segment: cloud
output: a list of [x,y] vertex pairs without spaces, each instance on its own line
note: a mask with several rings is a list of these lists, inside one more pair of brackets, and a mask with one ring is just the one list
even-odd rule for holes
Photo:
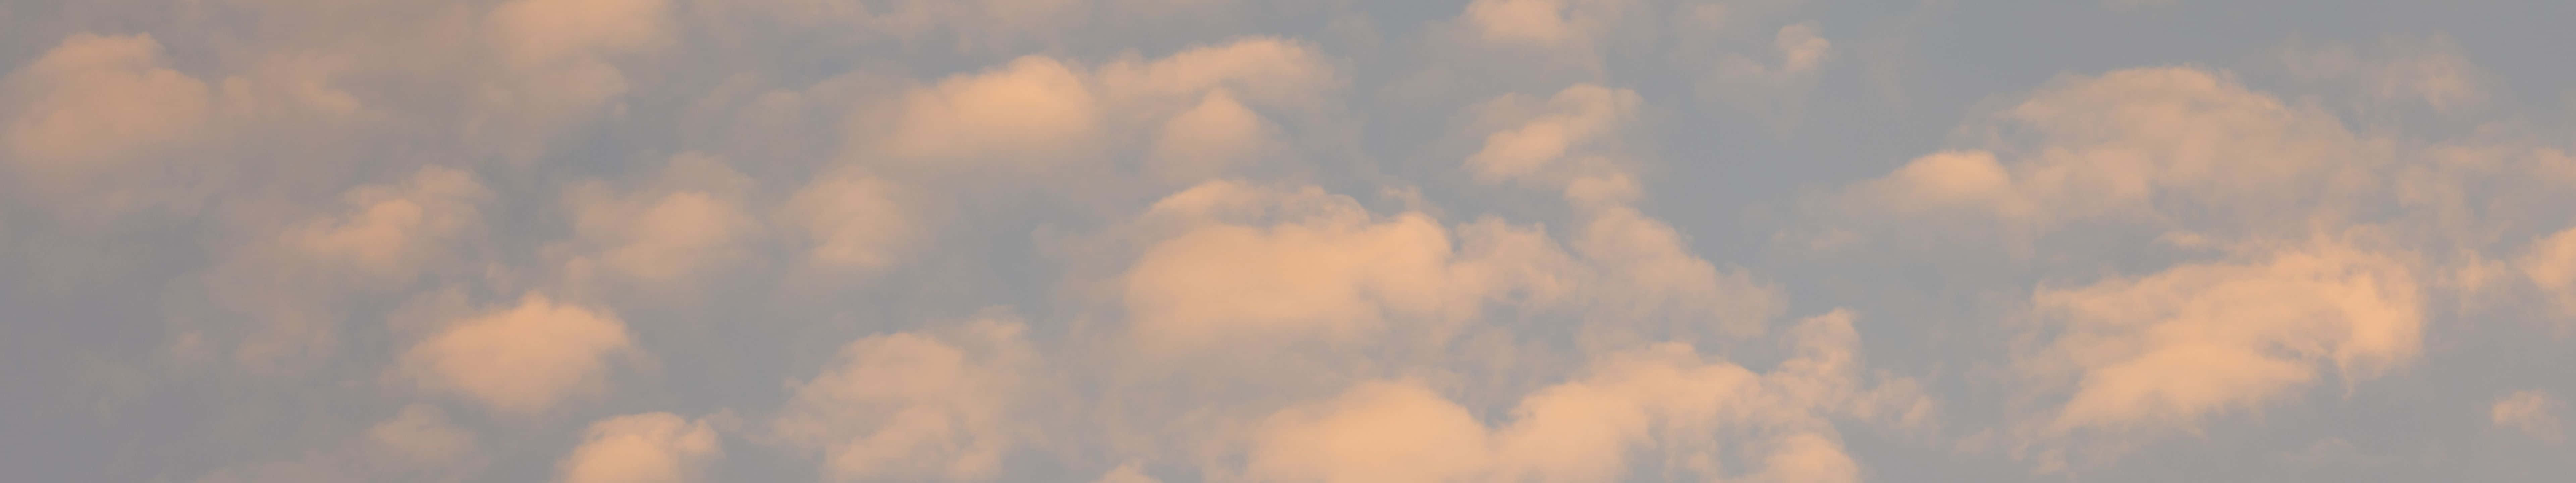
[[365,278],[399,280],[417,275],[427,264],[444,261],[460,238],[482,228],[480,206],[494,197],[468,172],[446,167],[426,166],[399,185],[362,186],[342,195],[351,211],[342,215],[321,217],[286,230],[283,243],[324,264],[347,268]]
[[322,449],[307,451],[299,459],[248,464],[219,469],[194,480],[200,483],[267,482],[273,483],[306,482],[318,483],[357,480],[390,481],[458,481],[480,473],[489,461],[474,432],[457,425],[434,405],[414,403],[402,407],[395,415]]
[[472,174],[453,168],[427,165],[399,182],[358,186],[341,194],[338,210],[310,213],[298,220],[241,227],[254,234],[202,277],[201,283],[217,304],[251,318],[254,326],[235,356],[243,363],[260,368],[291,368],[325,359],[335,351],[340,323],[355,297],[401,292],[434,277],[460,271],[453,267],[467,264],[484,233],[483,208],[496,199]]
[[951,77],[930,88],[907,94],[896,129],[882,138],[890,156],[944,160],[1002,158],[1039,162],[1078,156],[1098,140],[1100,106],[1082,77],[1065,64],[1052,58],[1029,56],[974,75]]
[[[73,35],[0,81],[0,117],[5,117],[6,131],[0,135],[17,192],[70,213],[117,214],[170,201],[158,184],[187,182],[153,175],[166,169],[160,164],[180,163],[174,150],[204,135],[216,107],[214,94],[205,82],[169,66],[161,44],[151,35],[102,36],[84,33]],[[185,165],[165,168],[185,173]]]
[[757,219],[750,217],[744,201],[755,184],[714,157],[688,152],[673,157],[655,179],[621,193],[604,182],[593,181],[569,187],[564,203],[573,215],[577,243],[559,249],[579,251],[567,265],[576,281],[594,268],[604,275],[654,288],[679,287],[749,258],[745,244],[763,228]]
[[1486,301],[1502,298],[1533,281],[1526,279],[1558,257],[1540,235],[1501,225],[1463,233],[1480,238],[1454,241],[1451,231],[1424,213],[1375,216],[1354,200],[1309,187],[1294,190],[1228,182],[1210,182],[1167,197],[1142,217],[1171,225],[1171,235],[1149,243],[1120,280],[1121,298],[1136,335],[1156,350],[1193,352],[1249,344],[1313,340],[1348,344],[1370,341],[1396,323],[1425,323],[1434,335],[1476,315]]
[[1121,465],[1104,474],[1092,483],[1160,483],[1160,480],[1147,475],[1134,463]]
[[1473,480],[1477,472],[1490,465],[1484,425],[1465,409],[1420,385],[1397,382],[1367,382],[1353,387],[1330,400],[1283,411],[1266,419],[1246,470],[1251,480],[1289,482],[1433,482]]
[[2527,253],[2520,258],[2516,264],[2522,274],[2541,291],[2545,299],[2561,314],[2576,315],[2576,229],[2568,229],[2548,236],[2534,242]]
[[[1785,24],[1776,31],[1761,54],[1696,52],[1707,47],[1676,49],[1674,62],[1694,72],[1692,86],[1697,97],[1703,100],[1719,102],[1762,115],[1776,124],[1795,122],[1825,63],[1834,57],[1833,43],[1819,33],[1821,28],[1816,21]],[[1691,30],[1722,30],[1723,24],[1735,22],[1721,15],[1717,18],[1679,17],[1675,20],[1696,19],[1703,23],[1680,25],[1685,38],[1698,37]]]
[[1489,182],[1514,181],[1549,187],[1568,182],[1571,177],[1614,168],[1602,165],[1612,162],[1597,153],[1616,150],[1619,130],[1635,122],[1642,99],[1633,91],[1584,84],[1565,88],[1540,105],[1533,105],[1530,99],[1509,95],[1489,101],[1478,109],[1491,118],[1517,118],[1515,127],[1499,129],[1485,137],[1482,147],[1465,160],[1479,181]]
[[1886,177],[1863,183],[1849,197],[1873,212],[1934,215],[1957,226],[1995,229],[2005,241],[2027,240],[2079,220],[2135,223],[2161,229],[2187,229],[2220,236],[2294,236],[2320,223],[2350,223],[2351,204],[2377,186],[2375,171],[2388,157],[2382,148],[2345,130],[2339,121],[2325,113],[2289,106],[2267,95],[2246,89],[2225,75],[2190,68],[2172,67],[2114,71],[2097,77],[2067,76],[1965,130],[1984,139],[1985,148],[1952,150],[1920,157]]
[[607,112],[636,87],[622,63],[672,45],[676,27],[669,0],[513,0],[491,8],[483,28],[505,74],[483,79],[472,93],[480,99],[479,110],[465,124],[468,143],[493,145],[496,151],[522,162],[537,156],[556,132]]
[[1891,380],[1868,386],[1861,379],[1849,313],[1838,312],[1801,321],[1789,341],[1797,355],[1769,373],[1757,372],[1720,360],[1707,360],[1687,346],[1668,344],[1601,356],[1581,378],[1542,388],[1521,399],[1507,424],[1489,428],[1474,412],[1416,380],[1363,381],[1330,398],[1284,409],[1265,418],[1256,431],[1244,476],[1253,481],[1374,481],[1397,482],[1472,481],[1613,481],[1627,476],[1638,451],[1660,452],[1665,470],[1714,480],[1740,478],[1756,481],[1858,481],[1860,467],[1844,450],[1832,421],[1839,419],[1894,425],[1924,425],[1930,404],[1909,381]]
[[2491,422],[2495,427],[2513,429],[2533,438],[2553,443],[2560,442],[2564,439],[2557,413],[2564,407],[2564,403],[2545,392],[2534,390],[2523,390],[2501,396],[2494,402],[2489,412]]
[[818,266],[865,271],[884,269],[899,262],[899,256],[925,236],[925,229],[901,201],[908,193],[902,186],[884,178],[856,172],[842,172],[820,178],[795,193],[777,212],[778,224],[797,231],[808,245],[807,259]]
[[369,428],[365,439],[369,445],[396,460],[433,467],[443,467],[466,462],[475,457],[478,450],[477,438],[470,432],[451,423],[443,411],[432,405],[415,403],[404,407],[394,418],[379,423]]
[[565,483],[676,483],[702,481],[707,466],[722,455],[720,436],[706,420],[690,421],[671,413],[656,412],[618,416],[593,423],[586,432],[585,441],[558,464],[559,480]]
[[1026,327],[1015,320],[994,315],[942,331],[903,332],[873,336],[849,343],[822,373],[795,386],[791,399],[770,425],[775,435],[796,449],[819,455],[826,480],[865,481],[884,479],[989,480],[999,473],[1003,457],[1024,440],[1022,421],[1012,418],[1024,389],[1035,382],[1031,374],[1038,356],[1023,337]]
[[1145,59],[1131,52],[1093,66],[1047,56],[1026,56],[977,72],[956,75],[904,93],[889,116],[860,111],[857,137],[871,141],[856,145],[855,159],[888,160],[892,175],[955,173],[1046,173],[1076,166],[1109,167],[1104,156],[1134,154],[1143,165],[1130,168],[1172,183],[1196,182],[1284,154],[1290,135],[1327,128],[1320,123],[1331,114],[1326,97],[1345,82],[1334,66],[1306,43],[1269,37],[1242,37],[1218,44],[1198,45],[1158,59]]
[[458,396],[504,415],[529,415],[545,412],[572,398],[599,394],[607,389],[608,372],[615,357],[638,354],[625,324],[612,314],[584,306],[560,303],[543,294],[529,293],[517,305],[454,322],[451,326],[411,347],[401,358],[400,373],[426,392]]
[[2292,77],[2371,105],[2392,107],[2403,106],[2428,108],[2435,113],[2451,114],[2482,106],[2492,97],[2494,80],[2468,60],[2456,41],[2446,36],[2414,37],[2384,37],[2376,47],[2367,51],[2343,44],[2309,45],[2295,42],[2279,49],[2283,65]]
[[2141,278],[2109,278],[2079,288],[2042,287],[2032,295],[2033,309],[2057,334],[2043,350],[2023,357],[2021,364],[2043,376],[2072,375],[2073,387],[2063,407],[2041,419],[2050,435],[2086,431],[2155,433],[2194,426],[2219,412],[2260,410],[2314,381],[2321,365],[2331,364],[2348,383],[2368,379],[2413,360],[2420,351],[2425,323],[2420,290],[2412,269],[2395,256],[2328,242],[2288,247],[2235,260],[2184,264]]

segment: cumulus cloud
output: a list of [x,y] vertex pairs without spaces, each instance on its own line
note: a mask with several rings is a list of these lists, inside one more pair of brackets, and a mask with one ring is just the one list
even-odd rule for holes
[[902,186],[883,178],[855,172],[845,172],[821,178],[796,192],[780,209],[777,217],[780,225],[800,231],[808,245],[807,258],[816,265],[853,270],[877,270],[896,264],[904,250],[924,236],[916,218],[901,201],[906,192]]
[[399,372],[423,391],[456,396],[504,415],[540,414],[576,397],[593,396],[606,390],[612,361],[639,353],[625,324],[612,314],[576,304],[560,303],[544,294],[530,293],[512,306],[458,321],[408,349],[402,356]]
[[1130,53],[1093,66],[1047,56],[1025,56],[981,71],[957,75],[906,92],[889,116],[860,115],[858,136],[871,142],[854,146],[859,159],[892,159],[902,172],[1041,173],[1077,166],[1103,167],[1103,155],[1135,153],[1142,166],[1122,167],[1176,183],[1195,182],[1283,154],[1296,130],[1318,130],[1323,116],[1331,115],[1326,98],[1344,83],[1340,73],[1308,43],[1269,37],[1243,37],[1219,44],[1199,45],[1152,60]]
[[1256,481],[1610,481],[1627,477],[1639,451],[1660,453],[1663,470],[1708,479],[1745,479],[1755,481],[1859,481],[1860,466],[1845,452],[1832,420],[1853,420],[1896,425],[1923,424],[1931,405],[1908,380],[1890,380],[1871,385],[1859,371],[1849,313],[1838,312],[1801,321],[1789,341],[1797,355],[1766,374],[1702,356],[1684,345],[1662,345],[1602,356],[1583,377],[1530,392],[1512,411],[1510,421],[1490,428],[1473,412],[1416,380],[1364,381],[1331,398],[1289,408],[1266,417],[1257,430],[1245,476]]
[[307,452],[298,459],[249,464],[219,469],[194,480],[200,483],[271,482],[317,483],[361,479],[384,481],[455,481],[479,472],[488,462],[487,449],[473,432],[458,425],[436,406],[416,403],[402,407],[394,416],[368,426],[363,432],[347,437],[328,448]]
[[466,122],[470,141],[493,144],[504,154],[524,161],[538,155],[554,133],[610,109],[637,84],[620,63],[670,45],[675,27],[669,0],[515,0],[493,7],[485,19],[490,42],[508,73],[477,88],[484,110]]
[[[2279,479],[2378,469],[2339,460],[2404,454],[2406,469],[2476,480],[2559,474],[2565,404],[2555,374],[2576,316],[2576,168],[2564,113],[2531,101],[2555,74],[2526,58],[2553,35],[2383,35],[2351,20],[2383,15],[2508,32],[2511,18],[2563,18],[2548,6],[2376,7],[2317,18],[2310,7],[2109,0],[2153,13],[1926,3],[1895,11],[1795,0],[1464,0],[1445,2],[1209,0],[480,0],[461,2],[269,0],[34,0],[0,11],[0,368],[1,408],[0,465],[42,481],[985,481],[1019,479],[1323,482],[1971,479],[2064,469],[2080,454],[2143,479]],[[2485,410],[2482,424],[2421,425],[2387,439],[2389,403]],[[2156,25],[2226,15],[2180,42]],[[2276,24],[2328,41],[2280,44]]]
[[1453,241],[1452,231],[1423,213],[1376,216],[1350,198],[1328,194],[1311,187],[1293,190],[1213,181],[1167,197],[1143,216],[1179,225],[1174,234],[1150,244],[1122,278],[1122,299],[1139,337],[1164,350],[1197,351],[1265,341],[1316,340],[1347,343],[1367,341],[1387,330],[1391,321],[1421,321],[1448,327],[1476,315],[1485,301],[1505,297],[1532,282],[1524,278],[1556,258],[1540,235],[1502,225],[1468,232],[1480,239]]
[[2125,69],[2095,77],[2065,77],[1970,129],[1990,143],[1988,148],[1947,151],[1917,158],[1887,177],[1862,184],[1852,196],[1870,210],[1920,216],[1933,215],[1997,231],[2007,241],[2039,236],[2078,220],[2120,221],[2165,229],[2191,229],[2223,236],[2294,236],[2316,225],[2349,222],[2349,202],[2376,186],[2374,167],[2384,165],[2386,156],[2376,144],[2349,133],[2338,120],[2322,112],[2292,106],[2240,85],[2226,75],[2190,68]]
[[218,304],[252,318],[254,325],[236,355],[240,361],[258,367],[285,368],[316,361],[333,353],[340,328],[335,320],[346,315],[350,297],[406,290],[467,260],[484,227],[482,209],[495,198],[472,174],[453,168],[428,165],[398,183],[358,186],[342,194],[338,210],[310,214],[303,219],[255,229],[259,234],[232,250],[227,259],[204,276],[203,284]]
[[824,372],[796,385],[789,401],[770,425],[770,431],[793,447],[818,456],[826,479],[837,481],[867,481],[883,479],[984,480],[997,476],[1005,456],[1024,441],[1024,422],[1012,418],[1020,406],[1033,402],[1021,398],[1031,384],[1038,355],[1024,338],[1026,327],[1016,320],[997,316],[971,321],[945,331],[902,332],[868,337],[847,344]]
[[722,455],[720,436],[705,419],[691,421],[673,414],[656,412],[620,416],[595,422],[587,430],[584,442],[558,464],[559,481],[566,483],[677,483],[702,481],[706,466]]
[[[0,143],[6,146],[14,190],[39,202],[55,203],[70,212],[113,214],[167,202],[166,184],[186,181],[158,176],[162,163],[184,162],[170,158],[182,144],[203,135],[215,108],[215,95],[204,81],[169,66],[162,44],[149,34],[110,36],[76,33],[0,81],[0,116],[6,116],[6,133],[0,133]],[[187,172],[184,165],[174,171]]]
[[2244,260],[2179,265],[2146,277],[2106,279],[2084,287],[2044,287],[2031,296],[2038,316],[2062,325],[2053,343],[2022,362],[2043,375],[2073,374],[2073,389],[2064,406],[2046,420],[2045,431],[2062,434],[2081,430],[2124,431],[2191,427],[2219,412],[2258,410],[2313,382],[2329,362],[2347,382],[2372,378],[2394,366],[2409,362],[2420,352],[2424,320],[2420,289],[2409,266],[2397,258],[2352,247],[2324,243],[2283,249]]
[[1517,181],[1551,187],[1570,182],[1571,177],[1618,169],[1601,153],[1616,152],[1617,132],[1635,121],[1642,100],[1634,91],[1585,84],[1566,88],[1540,105],[1520,96],[1506,96],[1487,102],[1481,109],[1488,117],[1521,118],[1510,121],[1488,120],[1517,123],[1485,136],[1482,147],[1465,160],[1478,179],[1486,182]]
[[567,262],[568,276],[580,280],[594,272],[647,287],[686,287],[685,283],[747,259],[745,244],[763,228],[744,205],[754,183],[714,157],[693,153],[674,156],[655,179],[622,193],[602,181],[571,186],[565,200],[579,241],[563,249],[584,251]]
[[2564,403],[2545,392],[2534,390],[2523,390],[2504,395],[2495,400],[2489,411],[2491,423],[2496,427],[2516,430],[2533,438],[2554,443],[2564,440],[2558,413],[2564,408]]
[[2519,261],[2518,266],[2523,275],[2536,287],[2541,290],[2547,300],[2560,314],[2576,315],[2576,229],[2569,229],[2548,236],[2534,242],[2528,252]]

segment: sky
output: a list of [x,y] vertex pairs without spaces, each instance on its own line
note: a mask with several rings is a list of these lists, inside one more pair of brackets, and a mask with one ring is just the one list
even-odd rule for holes
[[0,0],[0,480],[87,482],[1320,482],[2562,481],[2576,470],[2567,422],[2576,392],[2576,119],[2576,3],[2547,1],[1843,0]]

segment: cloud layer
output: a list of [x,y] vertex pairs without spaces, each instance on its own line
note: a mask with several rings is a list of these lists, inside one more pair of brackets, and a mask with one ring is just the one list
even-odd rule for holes
[[2015,480],[2545,481],[2570,471],[2564,425],[2576,354],[2576,73],[2550,61],[2574,7],[2489,4],[2443,7],[2113,1],[2032,7],[1978,1],[1875,4],[1819,0],[1464,0],[1445,2],[1214,0],[479,0],[408,2],[34,0],[0,7],[0,327],[0,410],[0,469],[34,481],[748,481],[1453,482]]

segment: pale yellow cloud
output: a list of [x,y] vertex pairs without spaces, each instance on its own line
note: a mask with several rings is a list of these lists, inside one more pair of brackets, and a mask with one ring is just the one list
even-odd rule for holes
[[404,407],[395,417],[370,427],[366,433],[366,442],[384,456],[399,461],[426,466],[439,467],[461,463],[477,456],[478,444],[474,434],[450,422],[443,411],[432,405],[416,403]]
[[1764,325],[1784,311],[1781,290],[1734,266],[1723,269],[1696,254],[1685,236],[1667,222],[1651,217],[1632,207],[1614,204],[1593,207],[1571,246],[1588,266],[1591,289],[1583,292],[1590,303],[1584,315],[1600,324],[1619,326],[1610,338],[1642,337],[1646,340],[1698,340],[1711,336],[1744,337],[1761,334]]
[[2426,107],[2440,113],[2454,113],[2483,105],[2491,97],[2492,79],[2467,59],[2458,43],[2446,36],[2425,37],[2390,37],[2382,39],[2376,47],[2365,51],[2343,43],[2311,46],[2294,43],[2279,49],[2280,60],[2290,75],[2302,81],[2325,84],[2329,92],[2339,91],[2361,103],[2365,115],[2382,114],[2375,107],[2412,105]]
[[1574,39],[1576,26],[1571,26],[1566,18],[1567,2],[1563,0],[1478,0],[1469,4],[1461,17],[1485,40],[1500,43],[1527,43],[1541,45],[1554,45]]
[[2226,75],[2189,68],[2170,67],[2121,70],[2094,77],[2065,77],[1967,132],[1986,135],[1986,148],[1951,151],[1920,157],[1887,177],[1862,184],[1851,196],[1868,211],[1927,214],[1935,210],[1963,214],[1970,225],[2000,229],[1999,236],[2015,240],[2040,235],[2073,220],[2121,221],[2171,229],[2184,225],[2219,236],[2298,236],[2314,224],[2348,221],[2348,203],[2377,188],[2377,168],[2387,165],[2384,145],[2354,136],[2335,118],[2314,110],[2286,105],[2270,96],[2244,88]]
[[925,235],[921,220],[902,203],[907,191],[900,185],[887,179],[853,171],[827,175],[799,190],[780,209],[777,216],[779,224],[799,232],[808,244],[807,258],[817,265],[839,269],[866,271],[879,270],[899,262],[903,253]]
[[[1560,261],[1542,235],[1503,225],[1455,234],[1425,213],[1377,216],[1351,198],[1326,193],[1317,188],[1288,189],[1213,181],[1167,197],[1143,217],[1171,231],[1150,244],[1117,283],[1135,335],[1157,350],[1192,352],[1216,348],[1311,340],[1344,343],[1370,342],[1396,324],[1422,324],[1436,339],[1479,313],[1482,304],[1544,279],[1530,279]],[[1514,238],[1541,237],[1533,244]],[[1494,238],[1458,240],[1461,235]]]
[[1164,122],[1149,151],[1152,167],[1160,178],[1174,181],[1206,179],[1222,173],[1229,167],[1248,163],[1281,150],[1275,131],[1258,113],[1245,106],[1225,90],[1209,92],[1198,105]]
[[1024,338],[1025,325],[1002,317],[989,317],[943,331],[902,332],[869,337],[850,343],[821,374],[796,386],[793,396],[770,426],[775,435],[799,450],[819,454],[825,478],[834,481],[871,481],[887,479],[965,481],[986,480],[998,475],[1003,457],[1021,444],[1025,423],[1011,418],[1022,392],[1034,382],[1030,373],[1038,358]]
[[1083,155],[1099,144],[1101,107],[1082,75],[1064,63],[1048,57],[1028,56],[982,72],[949,78],[932,87],[907,94],[898,126],[881,140],[888,155],[955,162],[1001,158],[1015,162],[1044,163]]
[[464,261],[483,230],[482,207],[495,198],[470,172],[428,165],[400,182],[358,186],[342,194],[337,212],[314,213],[300,220],[273,225],[243,227],[258,233],[252,241],[236,248],[217,266],[203,276],[204,287],[216,302],[253,319],[253,329],[235,355],[241,362],[260,369],[289,369],[320,360],[334,352],[342,309],[349,297],[402,290]]
[[1504,95],[1471,109],[1476,115],[1468,130],[1493,130],[1464,162],[1479,180],[1489,183],[1507,182],[1561,193],[1579,215],[1568,246],[1580,264],[1573,273],[1550,274],[1550,278],[1582,280],[1575,285],[1594,288],[1573,294],[1587,319],[1607,325],[1610,332],[1589,334],[1632,342],[1702,337],[1700,327],[1735,336],[1753,335],[1779,311],[1777,291],[1736,270],[1722,270],[1692,252],[1683,233],[1636,207],[1643,194],[1633,175],[1641,167],[1621,146],[1622,130],[1634,128],[1641,98],[1633,91],[1580,84],[1562,90],[1542,104],[1520,95]]
[[544,412],[572,399],[605,392],[612,361],[637,353],[626,325],[612,314],[579,305],[559,303],[545,295],[532,293],[513,306],[462,320],[409,348],[402,357],[398,371],[424,391],[458,396],[503,414],[528,415]]
[[1490,117],[1515,118],[1513,127],[1502,128],[1486,136],[1481,147],[1465,161],[1479,180],[1489,182],[1513,181],[1545,187],[1559,186],[1574,177],[1618,168],[1606,165],[1612,161],[1600,157],[1606,152],[1615,154],[1618,131],[1634,123],[1642,100],[1634,91],[1583,84],[1563,89],[1541,105],[1529,105],[1531,100],[1518,96],[1506,96],[1490,101],[1478,108]]
[[2537,390],[2523,390],[2501,396],[2492,404],[2489,412],[2491,424],[2496,427],[2512,429],[2539,440],[2555,443],[2564,441],[2559,412],[2564,410],[2565,404],[2548,393]]
[[655,412],[619,416],[595,422],[585,432],[584,442],[558,464],[558,481],[566,483],[680,483],[702,481],[709,465],[722,455],[720,435],[705,419],[693,421],[670,413]]
[[[167,193],[154,192],[155,183],[174,182],[152,175],[162,169],[148,164],[192,161],[168,159],[180,145],[203,136],[216,102],[208,84],[169,66],[161,44],[150,35],[104,36],[83,33],[71,36],[0,81],[0,122],[6,122],[0,140],[8,156],[1,162],[19,183],[13,189],[35,201],[55,204],[66,211],[113,214],[164,202]],[[187,173],[184,165],[170,170]]]
[[[1820,34],[1821,28],[1814,20],[1783,25],[1760,47],[1760,53],[1703,53],[1704,48],[1686,48],[1676,52],[1676,64],[1693,71],[1693,92],[1700,99],[1722,102],[1780,121],[1794,121],[1825,63],[1833,58],[1833,43]],[[1685,25],[1685,29],[1722,29],[1715,25]],[[1719,23],[1732,23],[1733,19],[1723,19]]]
[[1289,126],[1310,125],[1332,112],[1325,97],[1344,83],[1332,64],[1304,43],[1268,37],[1245,37],[1217,44],[1195,46],[1158,59],[1145,59],[1131,53],[1093,67],[1045,56],[1026,56],[982,71],[954,76],[904,94],[892,115],[880,116],[864,107],[859,114],[860,135],[873,141],[855,146],[859,159],[887,157],[911,161],[894,165],[907,172],[1042,172],[1070,166],[1099,166],[1105,153],[1140,152],[1146,173],[1173,183],[1196,182],[1249,163],[1276,158],[1294,145],[1284,140]]
[[574,216],[574,230],[579,239],[561,248],[578,252],[566,267],[577,281],[592,270],[651,288],[688,288],[691,281],[748,259],[745,244],[763,228],[743,204],[754,183],[719,160],[703,154],[689,153],[672,157],[656,179],[622,192],[601,181],[573,185],[564,200]]
[[2422,299],[2413,269],[2399,257],[2327,241],[2251,254],[2236,260],[2183,264],[2143,278],[2110,278],[2082,287],[2040,289],[2031,297],[2035,310],[2058,334],[2045,349],[2022,359],[2025,367],[2044,377],[2071,377],[2072,386],[2064,406],[2044,418],[2047,433],[2099,432],[2152,434],[2193,427],[2217,413],[2262,410],[2312,384],[2329,365],[2348,383],[2369,379],[2414,359],[2421,349],[2424,326]]
[[1097,479],[1092,483],[1160,483],[1160,480],[1144,473],[1140,466],[1134,462],[1117,466]]
[[479,205],[490,201],[493,197],[470,172],[439,166],[426,166],[400,185],[358,186],[342,196],[352,210],[345,214],[314,219],[285,230],[282,243],[326,264],[342,266],[371,278],[402,279],[416,275],[425,264],[441,261],[459,239],[482,226]]
[[2567,229],[2537,240],[2515,264],[2519,270],[2555,309],[2561,315],[2576,316],[2576,229]]
[[1417,380],[1364,381],[1332,397],[1284,409],[1265,418],[1255,433],[1244,475],[1246,480],[1291,482],[1614,481],[1626,476],[1641,454],[1653,453],[1667,471],[1707,480],[1796,481],[1858,481],[1861,468],[1843,449],[1833,420],[1903,425],[1924,425],[1931,405],[1908,380],[1864,381],[1858,365],[1857,338],[1846,312],[1805,319],[1790,331],[1794,356],[1769,373],[1757,372],[1720,360],[1708,360],[1686,345],[1668,344],[1601,356],[1581,378],[1544,388],[1523,397],[1506,424],[1489,428],[1476,414]]
[[299,459],[253,463],[217,469],[192,481],[203,483],[323,483],[349,481],[409,481],[426,482],[467,480],[480,473],[489,462],[474,433],[456,424],[434,405],[415,403],[403,407],[396,415],[367,427],[365,431],[303,453]]
[[612,111],[637,83],[620,64],[672,45],[677,27],[669,0],[513,0],[492,8],[484,19],[487,41],[498,55],[503,74],[477,79],[480,108],[466,122],[466,142],[490,145],[520,161],[535,158],[555,132]]
[[1245,470],[1250,481],[1338,483],[1384,482],[1393,483],[1471,481],[1492,463],[1484,425],[1468,410],[1416,383],[1379,381],[1362,383],[1327,401],[1286,409],[1265,419]]

